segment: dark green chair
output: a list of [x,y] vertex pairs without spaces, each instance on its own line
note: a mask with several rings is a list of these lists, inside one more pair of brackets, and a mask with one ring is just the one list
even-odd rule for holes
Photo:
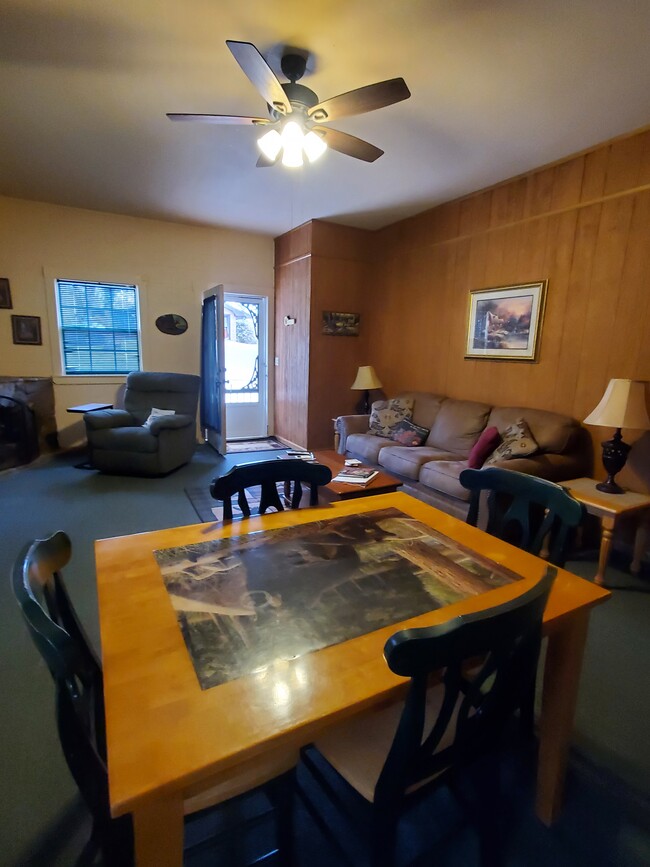
[[[13,591],[28,629],[55,682],[58,735],[67,765],[92,816],[91,837],[76,862],[78,866],[95,863],[92,857],[99,849],[104,867],[131,867],[134,863],[134,846],[131,816],[112,819],[110,812],[106,748],[103,687],[101,666],[77,618],[63,582],[61,571],[71,559],[71,542],[65,533],[59,532],[50,537],[28,544],[15,563],[12,578]],[[196,813],[196,817],[186,818],[186,851],[206,844],[203,822],[207,808],[224,805],[233,815],[233,822],[214,823],[208,819],[205,827],[222,826],[220,834],[208,833],[208,842],[237,848],[244,829],[242,819],[247,810],[239,804],[251,793],[263,789],[271,805],[276,827],[278,862],[289,867],[292,859],[292,806],[293,780],[298,757],[298,748],[288,748],[285,752],[258,764],[255,784],[250,783],[250,772],[239,777],[236,772],[226,781],[185,800],[184,814]],[[259,822],[264,814],[249,818],[249,823]]]
[[285,496],[293,510],[299,508],[302,496],[302,484],[308,484],[310,492],[309,506],[318,506],[318,487],[329,483],[333,475],[327,466],[298,459],[275,459],[236,466],[224,475],[213,480],[210,487],[210,492],[213,498],[224,503],[224,520],[231,520],[233,516],[232,505],[232,498],[235,494],[243,516],[250,517],[251,511],[246,494],[247,489],[260,487],[259,514],[264,514],[268,508],[273,507],[279,511],[284,511],[283,499],[278,492],[277,483],[283,483]]
[[581,524],[585,514],[584,507],[559,485],[534,476],[501,468],[489,467],[480,470],[468,469],[461,471],[459,478],[461,484],[471,492],[467,523],[477,526],[479,519],[480,499],[482,491],[488,491],[486,532],[538,556],[543,550],[548,552],[546,559],[558,567],[564,566],[576,528]]
[[541,641],[543,612],[557,570],[549,565],[544,576],[518,598],[478,613],[459,616],[437,626],[399,631],[390,638],[383,649],[387,664],[393,673],[410,679],[406,700],[402,703],[365,714],[332,730],[301,753],[305,771],[299,792],[312,818],[337,851],[337,863],[360,863],[351,858],[339,838],[350,839],[348,831],[336,837],[331,834],[315,791],[329,797],[330,806],[345,804],[339,819],[346,824],[353,813],[359,820],[349,831],[365,830],[370,867],[391,867],[397,859],[399,818],[420,804],[419,816],[426,815],[421,802],[437,787],[447,784],[452,792],[474,793],[465,806],[478,831],[482,866],[493,867],[501,863],[503,817],[499,794],[499,750],[513,730],[509,723],[533,692]]

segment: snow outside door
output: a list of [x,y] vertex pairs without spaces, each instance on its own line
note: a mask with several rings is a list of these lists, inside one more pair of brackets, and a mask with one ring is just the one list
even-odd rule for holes
[[268,347],[267,335],[268,301],[264,296],[230,293],[226,292],[224,296],[224,337],[226,418],[229,438],[233,440],[266,437],[268,433]]

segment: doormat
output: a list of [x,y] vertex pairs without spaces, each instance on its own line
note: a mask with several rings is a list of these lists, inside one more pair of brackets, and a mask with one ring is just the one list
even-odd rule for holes
[[227,454],[260,451],[285,449],[290,448],[276,439],[271,437],[262,439],[254,440],[227,441]]
[[[223,503],[212,498],[208,487],[185,488],[185,493],[196,512],[201,522],[211,523],[223,520]],[[262,489],[258,486],[247,489],[246,496],[252,514],[256,514],[259,506]],[[243,518],[242,513],[237,502],[237,497],[232,498],[233,519]]]

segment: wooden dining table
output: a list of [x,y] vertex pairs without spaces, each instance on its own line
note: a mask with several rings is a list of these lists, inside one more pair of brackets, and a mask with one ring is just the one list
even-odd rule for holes
[[[548,565],[542,560],[501,541],[403,493],[392,493],[306,509],[270,514],[229,523],[199,524],[100,540],[95,545],[105,697],[110,800],[112,815],[133,814],[137,867],[179,867],[182,863],[184,797],[231,775],[239,767],[278,750],[309,744],[330,726],[403,696],[407,682],[389,671],[382,654],[385,641],[400,628],[434,625],[457,615],[488,608],[520,594],[540,578]],[[395,509],[495,564],[516,573],[522,579],[322,648],[290,658],[269,659],[263,668],[202,690],[154,552],[214,540],[231,539],[230,546],[251,542],[248,534],[391,508]],[[559,814],[590,610],[610,596],[606,589],[559,569],[544,616],[544,634],[547,639],[540,711],[536,813],[549,826]]]

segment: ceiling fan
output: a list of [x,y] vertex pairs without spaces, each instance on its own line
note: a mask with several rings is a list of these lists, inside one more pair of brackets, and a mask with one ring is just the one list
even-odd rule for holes
[[167,117],[174,121],[196,121],[205,123],[265,126],[271,128],[257,141],[262,153],[257,162],[258,168],[275,164],[282,153],[282,163],[286,166],[295,167],[303,165],[303,153],[312,163],[328,148],[367,162],[373,162],[384,153],[381,149],[356,137],[324,125],[330,121],[375,110],[409,98],[411,94],[403,78],[394,78],[349,91],[321,102],[312,90],[298,82],[306,71],[306,58],[300,54],[288,53],[281,58],[281,69],[289,81],[282,84],[253,43],[227,40],[226,44],[244,72],[268,104],[269,118],[259,117],[180,113],[168,113]]

